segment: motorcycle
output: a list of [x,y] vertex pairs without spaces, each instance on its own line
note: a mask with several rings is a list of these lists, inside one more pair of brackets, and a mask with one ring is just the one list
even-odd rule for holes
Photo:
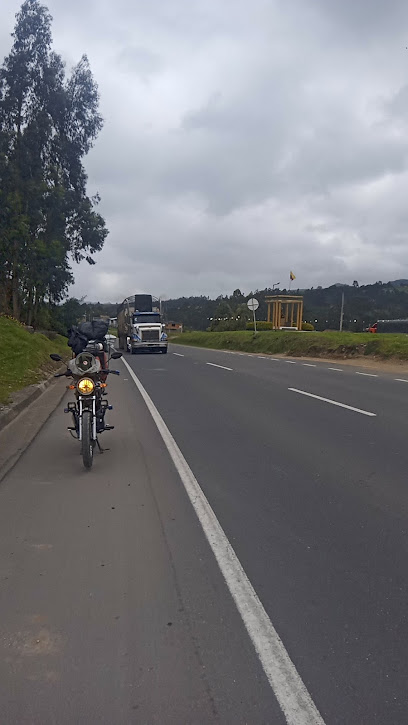
[[[106,394],[107,378],[109,374],[120,375],[119,370],[110,370],[106,365],[110,359],[119,359],[123,354],[119,351],[112,351],[107,361],[104,352],[104,344],[93,340],[88,343],[83,351],[78,354],[67,363],[67,370],[62,373],[58,373],[53,377],[72,377],[74,382],[67,387],[75,392],[76,401],[68,403],[68,407],[64,409],[64,413],[72,413],[73,425],[67,427],[73,437],[81,441],[81,451],[84,467],[90,469],[93,463],[94,447],[98,447],[100,454],[104,451],[99,442],[98,434],[115,428],[105,423],[105,414],[107,410],[111,410],[112,406],[103,398]],[[49,356],[56,362],[62,362],[62,356],[53,353]],[[104,366],[102,367],[101,358]]]

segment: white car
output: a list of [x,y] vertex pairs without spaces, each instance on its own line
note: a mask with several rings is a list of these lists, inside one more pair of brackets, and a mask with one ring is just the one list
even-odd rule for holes
[[116,335],[110,334],[109,333],[105,335],[105,338],[108,343],[111,347],[115,347],[115,343],[117,339]]

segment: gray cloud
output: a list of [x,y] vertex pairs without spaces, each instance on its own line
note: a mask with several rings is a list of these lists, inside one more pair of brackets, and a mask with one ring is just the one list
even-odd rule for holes
[[[75,267],[76,283],[71,293],[94,299],[118,299],[136,290],[171,296],[255,289],[279,281],[286,284],[290,268],[295,270],[299,286],[408,277],[407,237],[408,125],[408,5],[402,0],[363,0],[356,2],[285,0],[173,0],[170,4],[161,0],[119,0],[113,4],[105,0],[50,0],[49,6],[54,19],[54,45],[71,66],[86,51],[100,88],[105,127],[87,160],[90,191],[101,191],[101,208],[111,232],[95,267]],[[0,12],[0,52],[5,55],[10,44],[3,29],[11,29],[18,2],[4,0]]]

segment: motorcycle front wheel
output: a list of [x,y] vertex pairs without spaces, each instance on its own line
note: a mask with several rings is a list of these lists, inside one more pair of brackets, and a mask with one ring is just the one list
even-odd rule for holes
[[84,467],[89,470],[92,466],[93,460],[93,452],[92,429],[92,416],[91,411],[87,410],[83,412],[82,419],[82,454]]

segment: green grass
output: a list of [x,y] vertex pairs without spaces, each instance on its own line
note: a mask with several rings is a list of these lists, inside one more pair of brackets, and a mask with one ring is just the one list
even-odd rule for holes
[[259,332],[256,336],[250,331],[236,331],[232,332],[194,332],[184,333],[171,341],[175,343],[207,348],[271,354],[281,354],[293,356],[338,358],[371,357],[369,358],[408,360],[408,335],[396,334],[379,334],[340,332],[317,333],[313,332],[290,332],[268,331]]
[[12,393],[31,384],[40,382],[58,368],[58,364],[50,360],[49,355],[52,351],[58,353],[65,359],[70,358],[70,350],[67,345],[67,338],[57,335],[54,341],[41,334],[27,332],[20,324],[13,320],[4,316],[0,316],[0,403],[8,403],[12,397]]

